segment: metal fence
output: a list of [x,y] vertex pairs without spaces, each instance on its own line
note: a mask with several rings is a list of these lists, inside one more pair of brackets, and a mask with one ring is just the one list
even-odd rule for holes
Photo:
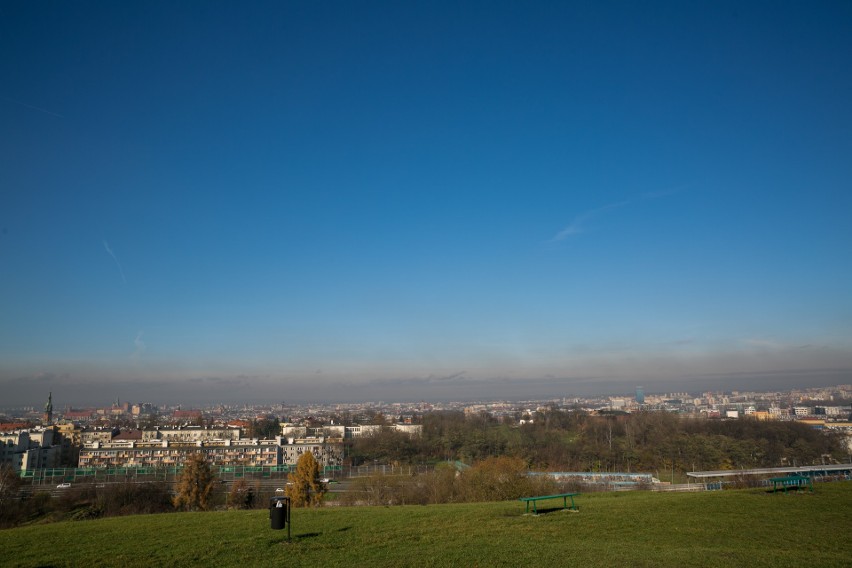
[[[170,467],[122,467],[100,468],[51,468],[28,470],[21,473],[21,477],[33,485],[48,485],[62,483],[103,483],[161,481],[172,482],[177,481],[183,470],[183,465]],[[430,471],[433,466],[421,465],[387,465],[371,464],[359,466],[325,466],[322,470],[323,477],[338,478],[360,477],[377,474],[394,475],[413,475]],[[296,466],[289,464],[270,466],[248,466],[244,465],[222,466],[212,466],[212,471],[219,479],[227,482],[242,479],[285,479]]]

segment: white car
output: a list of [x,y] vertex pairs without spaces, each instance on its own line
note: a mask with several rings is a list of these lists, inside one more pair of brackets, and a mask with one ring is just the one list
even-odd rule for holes
[[59,489],[64,489],[69,488],[71,487],[71,483],[59,483],[56,488]]

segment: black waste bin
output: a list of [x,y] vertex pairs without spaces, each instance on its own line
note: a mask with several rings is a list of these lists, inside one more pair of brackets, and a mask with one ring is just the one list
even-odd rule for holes
[[272,497],[269,504],[270,526],[274,530],[281,530],[285,528],[285,524],[289,522],[290,499],[286,497]]

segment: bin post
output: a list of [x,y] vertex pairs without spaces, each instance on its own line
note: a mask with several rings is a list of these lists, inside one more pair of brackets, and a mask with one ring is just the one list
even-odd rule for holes
[[281,530],[287,527],[287,540],[290,541],[290,498],[286,497],[277,497],[271,497],[269,505],[270,528],[274,530]]

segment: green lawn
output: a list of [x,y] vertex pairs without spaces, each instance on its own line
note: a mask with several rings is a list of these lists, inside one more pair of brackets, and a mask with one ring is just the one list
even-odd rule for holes
[[293,511],[292,543],[286,543],[286,531],[270,531],[267,511],[168,514],[46,524],[0,531],[0,563],[4,566],[329,566],[726,566],[773,567],[810,565],[823,567],[852,565],[852,482],[817,484],[815,494],[767,494],[763,489],[681,494],[638,492],[581,495],[577,500],[580,513],[556,511],[536,516],[524,515],[521,502],[427,506],[330,508]]

